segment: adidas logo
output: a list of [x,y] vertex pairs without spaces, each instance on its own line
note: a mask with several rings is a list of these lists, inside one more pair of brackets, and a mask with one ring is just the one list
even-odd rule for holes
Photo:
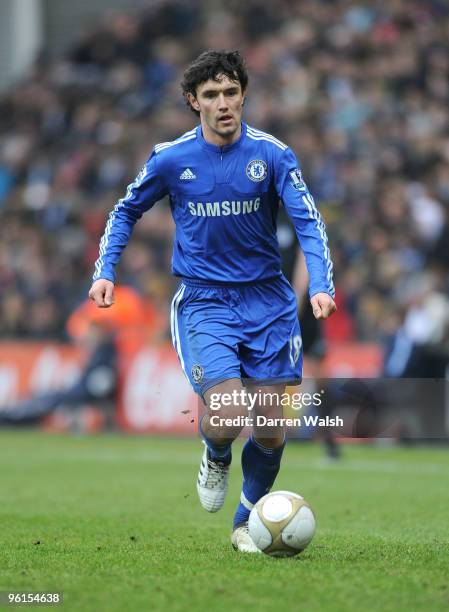
[[196,179],[196,175],[188,168],[181,173],[180,177],[180,180],[189,180]]

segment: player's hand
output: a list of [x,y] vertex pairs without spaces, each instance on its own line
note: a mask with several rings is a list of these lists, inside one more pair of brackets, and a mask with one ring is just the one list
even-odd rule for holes
[[90,299],[94,301],[96,305],[100,308],[107,308],[111,306],[114,302],[114,282],[104,279],[98,279],[93,283],[88,295]]
[[310,300],[315,318],[318,319],[325,319],[332,315],[337,309],[336,305],[334,301],[331,296],[326,293],[322,292],[314,295]]

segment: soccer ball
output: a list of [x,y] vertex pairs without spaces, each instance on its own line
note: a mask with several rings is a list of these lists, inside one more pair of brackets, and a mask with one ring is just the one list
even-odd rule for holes
[[298,494],[286,491],[278,491],[267,494],[258,501],[251,511],[248,524],[249,534],[258,548],[268,555],[276,557],[288,557],[296,555],[305,549],[315,535],[316,525],[314,514],[308,503]]

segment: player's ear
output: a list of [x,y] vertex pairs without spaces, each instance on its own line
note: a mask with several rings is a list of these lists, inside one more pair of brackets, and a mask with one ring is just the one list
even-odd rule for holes
[[193,109],[199,112],[200,110],[200,106],[197,100],[193,95],[192,93],[188,92],[187,94],[187,98],[189,102]]

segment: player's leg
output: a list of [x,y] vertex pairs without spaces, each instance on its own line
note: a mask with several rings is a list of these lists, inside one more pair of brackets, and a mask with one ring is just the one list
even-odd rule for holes
[[[246,392],[240,378],[232,378],[212,387],[205,392],[204,397],[207,410],[200,422],[200,432],[209,449],[212,459],[225,459],[230,453],[231,445],[242,429],[241,418],[247,415]],[[226,423],[229,419],[232,423]]]
[[242,453],[241,461],[243,476],[243,481],[240,501],[234,516],[231,540],[234,548],[242,552],[254,553],[259,551],[249,536],[248,527],[248,520],[251,509],[259,499],[269,492],[274,483],[279,470],[285,443],[285,434],[282,425],[269,425],[270,421],[258,425],[259,416],[269,419],[282,419],[282,408],[279,402],[285,389],[285,385],[275,385],[262,387],[249,387],[248,392],[255,400],[256,396],[259,400],[255,405],[253,419],[254,424],[252,434],[245,444]]
[[[185,374],[198,396],[199,413],[205,413],[199,423],[205,446],[198,475],[197,488],[201,504],[207,511],[216,512],[222,507],[226,495],[231,457],[230,445],[241,429],[213,423],[211,417],[216,416],[222,419],[238,416],[239,410],[235,401],[227,401],[220,403],[220,398],[228,396],[235,397],[242,388],[239,357],[236,350],[240,340],[240,328],[235,314],[229,306],[233,291],[223,287],[215,287],[183,280],[173,300],[171,314],[173,343]],[[219,410],[214,409],[212,402],[218,398]]]
[[285,391],[285,384],[259,387],[248,387],[248,392],[252,398],[257,399],[254,409],[255,413],[253,417],[254,424],[252,434],[244,446],[241,459],[243,476],[243,482],[240,502],[235,513],[233,524],[234,530],[247,523],[250,511],[260,498],[269,492],[274,483],[280,468],[285,442],[285,435],[283,425],[270,423],[282,420],[282,411],[281,400]]
[[[208,512],[216,512],[222,507],[227,492],[230,466],[232,457],[231,448],[232,443],[239,434],[243,426],[242,419],[247,413],[247,407],[242,383],[239,378],[230,379],[212,387],[204,394],[204,398],[207,410],[200,421],[200,432],[205,443],[205,447],[199,471],[197,483],[197,489],[201,504]],[[225,423],[230,420],[230,424]]]
[[[295,296],[288,282],[282,277],[273,281],[247,288],[242,303],[242,311],[245,317],[246,329],[245,343],[240,348],[240,357],[244,376],[252,383],[248,393],[258,392],[259,387],[263,396],[256,403],[256,412],[261,416],[282,418],[282,404],[276,400],[281,399],[287,384],[299,384],[302,373],[302,364],[301,341]],[[258,426],[256,421],[256,429],[245,445],[242,454],[243,484],[241,498],[234,517],[234,530],[231,540],[236,548],[237,534],[245,530],[250,511],[255,503],[271,489],[279,470],[285,443],[283,429],[279,426]],[[238,550],[247,550],[238,545]]]

